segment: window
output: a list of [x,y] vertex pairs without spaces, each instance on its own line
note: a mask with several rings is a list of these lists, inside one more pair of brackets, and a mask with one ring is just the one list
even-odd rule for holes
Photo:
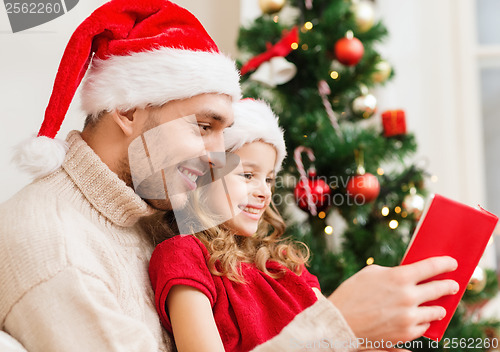
[[[478,68],[480,72],[481,99],[484,151],[487,205],[489,210],[496,214],[500,214],[500,20],[500,2],[496,0],[476,0],[477,45]],[[500,267],[500,237],[496,237],[497,268]],[[496,235],[500,234],[498,226]]]

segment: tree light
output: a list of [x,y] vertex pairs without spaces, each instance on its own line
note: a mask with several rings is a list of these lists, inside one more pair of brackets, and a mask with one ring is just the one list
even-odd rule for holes
[[291,44],[291,47],[294,51],[295,50],[298,48],[298,44],[299,43],[295,42]]
[[397,228],[399,224],[397,220],[391,220],[389,223],[389,227],[392,229],[396,229]]
[[339,75],[337,71],[331,71],[330,73],[330,77],[333,79],[337,79],[339,76]]
[[389,213],[389,208],[386,206],[384,206],[381,211],[381,213],[383,216],[387,216]]
[[367,259],[366,262],[367,265],[372,265],[374,263],[374,259],[375,258],[371,257]]
[[381,176],[384,175],[384,171],[383,168],[379,167],[377,170],[377,174]]
[[324,231],[327,235],[331,235],[333,232],[333,228],[330,226],[326,226],[324,230]]
[[313,26],[312,22],[309,21],[304,24],[304,27],[306,30],[310,30],[314,27]]
[[400,208],[402,207],[396,206],[394,210],[396,214],[397,212],[397,214],[401,213],[402,209]]
[[318,217],[321,219],[324,219],[326,217],[326,213],[323,211],[322,211],[318,213]]

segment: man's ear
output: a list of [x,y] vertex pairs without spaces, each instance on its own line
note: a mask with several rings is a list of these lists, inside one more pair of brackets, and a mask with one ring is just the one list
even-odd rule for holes
[[139,122],[136,116],[136,109],[125,111],[121,111],[116,109],[111,112],[111,116],[113,120],[118,126],[126,136],[132,136]]

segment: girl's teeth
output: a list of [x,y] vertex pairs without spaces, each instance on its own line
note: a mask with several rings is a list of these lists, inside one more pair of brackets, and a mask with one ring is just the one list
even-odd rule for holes
[[254,214],[258,214],[260,211],[258,209],[246,207],[245,206],[244,211]]

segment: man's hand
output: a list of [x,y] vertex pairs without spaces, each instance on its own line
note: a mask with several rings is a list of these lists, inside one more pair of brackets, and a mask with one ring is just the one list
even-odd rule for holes
[[357,338],[364,338],[371,341],[390,341],[394,343],[412,340],[421,336],[428,328],[431,321],[443,319],[446,313],[445,309],[439,306],[427,307],[418,307],[422,303],[436,299],[442,296],[458,293],[459,285],[454,280],[437,280],[422,284],[418,283],[442,273],[454,271],[457,267],[457,261],[450,257],[433,257],[408,265],[390,268],[373,265],[364,268],[340,285],[336,291],[328,298],[340,311],[355,334]]

